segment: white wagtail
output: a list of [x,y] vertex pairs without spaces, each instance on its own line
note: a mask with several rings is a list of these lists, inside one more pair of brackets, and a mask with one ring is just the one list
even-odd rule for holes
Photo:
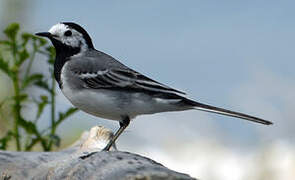
[[245,114],[224,109],[200,103],[184,97],[185,93],[169,87],[145,76],[129,68],[121,63],[111,56],[95,49],[88,33],[80,25],[70,22],[63,22],[55,25],[47,32],[36,33],[36,35],[49,38],[53,44],[56,50],[56,59],[54,65],[54,75],[63,93],[75,107],[95,116],[119,121],[120,127],[111,140],[103,150],[108,150],[124,130],[129,124],[131,119],[143,114],[151,114],[170,111],[179,111],[195,109],[239,118],[267,125],[273,124],[271,122]]

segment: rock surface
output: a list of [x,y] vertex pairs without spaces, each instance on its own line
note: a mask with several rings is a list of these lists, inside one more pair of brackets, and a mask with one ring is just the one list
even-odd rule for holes
[[89,133],[85,133],[74,145],[67,149],[57,152],[20,152],[0,151],[0,180],[8,180],[31,179],[42,180],[46,179],[53,180],[60,180],[65,179],[76,180],[85,179],[89,180],[93,179],[106,180],[122,180],[126,179],[135,180],[186,180],[195,179],[187,175],[173,171],[150,159],[139,155],[127,152],[117,151],[114,146],[111,152],[100,151],[106,144],[112,135],[108,129],[96,126],[91,129]]

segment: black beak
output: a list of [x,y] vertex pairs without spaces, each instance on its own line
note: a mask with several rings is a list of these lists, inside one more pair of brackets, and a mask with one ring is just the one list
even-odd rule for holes
[[44,37],[51,38],[52,36],[52,34],[48,32],[38,32],[40,33],[35,33],[35,35]]

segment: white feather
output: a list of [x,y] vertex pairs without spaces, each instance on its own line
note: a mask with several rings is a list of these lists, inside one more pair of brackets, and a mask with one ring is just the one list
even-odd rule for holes
[[[72,47],[79,47],[81,48],[81,52],[85,52],[88,48],[86,42],[81,33],[73,29],[62,23],[58,23],[50,28],[49,33],[53,34],[53,38],[57,39],[63,43],[68,45]],[[65,36],[64,33],[69,30],[73,33],[72,34],[71,36]]]
[[83,73],[79,75],[81,78],[94,78],[98,76],[98,75],[102,75],[108,72],[108,70],[103,70],[105,71],[98,71],[94,73],[88,73],[90,72],[86,73]]

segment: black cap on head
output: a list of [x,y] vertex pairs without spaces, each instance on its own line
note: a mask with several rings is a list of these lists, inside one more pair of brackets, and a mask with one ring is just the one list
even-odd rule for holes
[[87,45],[88,45],[88,48],[90,48],[94,49],[94,47],[91,39],[89,35],[85,29],[84,29],[79,25],[75,23],[71,22],[61,22],[61,23],[66,25],[73,29],[74,29],[82,34],[85,40]]

